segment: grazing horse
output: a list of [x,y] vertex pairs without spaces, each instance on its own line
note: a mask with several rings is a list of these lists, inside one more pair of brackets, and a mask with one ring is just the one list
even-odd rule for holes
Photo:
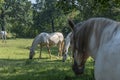
[[2,40],[2,42],[6,42],[6,40],[7,32],[5,31],[0,31],[0,37]]
[[29,59],[32,59],[35,53],[35,49],[38,44],[40,44],[40,54],[39,58],[41,58],[41,53],[43,45],[44,46],[46,46],[48,50],[48,52],[51,58],[51,53],[49,47],[53,45],[58,45],[59,51],[58,56],[61,56],[62,55],[62,51],[64,42],[64,37],[62,33],[58,32],[52,33],[47,33],[43,32],[41,33],[40,34],[36,36],[32,43],[32,45],[30,49]]
[[63,51],[62,55],[63,53],[63,61],[64,63],[67,58],[68,54],[68,50],[70,46],[70,41],[71,37],[70,39],[72,32],[70,32],[65,39],[64,44]]
[[68,20],[70,26],[72,30],[71,43],[72,50],[74,61],[72,68],[75,74],[78,75],[82,74],[84,71],[85,63],[88,57],[91,56],[95,61],[95,66],[94,64],[95,70],[94,69],[95,80],[120,80],[120,45],[120,23],[110,19],[104,18],[92,18],[83,22],[82,25],[78,26],[74,24],[71,20]]
[[[67,58],[68,54],[68,49],[71,47],[70,44],[72,32],[70,32],[65,39],[63,50],[63,54],[62,52],[63,56],[63,60],[62,60],[64,63]],[[76,25],[79,26],[84,22],[81,22]]]

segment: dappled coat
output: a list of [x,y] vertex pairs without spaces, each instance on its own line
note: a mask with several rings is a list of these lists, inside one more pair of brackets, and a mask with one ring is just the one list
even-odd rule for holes
[[40,54],[40,58],[41,56],[41,51],[43,46],[46,46],[48,50],[48,52],[50,55],[51,57],[51,53],[49,47],[49,46],[56,45],[58,46],[59,50],[59,54],[57,55],[61,55],[62,53],[62,51],[64,43],[64,37],[62,33],[58,32],[50,33],[43,32],[41,33],[35,37],[35,38],[32,43],[32,45],[30,49],[30,53],[29,58],[32,59],[33,55],[34,55],[36,46],[39,44],[40,44],[40,49],[41,47]]

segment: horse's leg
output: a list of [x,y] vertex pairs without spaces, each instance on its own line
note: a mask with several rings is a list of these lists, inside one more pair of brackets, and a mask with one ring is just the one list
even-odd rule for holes
[[4,35],[4,40],[6,44],[6,35]]
[[4,42],[4,36],[2,34],[2,42]]
[[[60,56],[64,55],[62,53],[64,46],[64,41],[63,41],[61,42],[60,43],[61,46],[59,47],[61,48],[60,51]],[[67,52],[68,52],[68,51],[67,50]]]
[[50,48],[48,43],[46,46],[47,47],[50,58],[51,58],[51,53]]
[[62,44],[61,41],[58,45],[58,56],[62,56]]
[[5,36],[3,32],[2,37],[2,41],[4,44],[5,40]]
[[64,46],[64,41],[62,41],[61,46],[61,55],[64,55],[62,53]]
[[41,58],[42,46],[40,43],[40,53],[39,58]]

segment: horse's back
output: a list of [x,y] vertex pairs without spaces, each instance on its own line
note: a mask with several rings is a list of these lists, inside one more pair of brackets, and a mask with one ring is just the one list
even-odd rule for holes
[[55,33],[59,38],[60,41],[63,41],[64,39],[64,37],[62,33],[60,32],[55,32]]
[[49,34],[48,33],[42,32],[42,34],[41,32],[39,36],[40,38],[40,43],[44,44],[45,43],[50,43],[48,42]]
[[44,32],[41,33],[35,37],[33,43],[31,44],[39,44],[37,43],[41,44],[45,44],[48,43],[48,38],[49,34]]
[[0,34],[4,34],[7,35],[7,32],[5,31],[1,31]]
[[43,44],[52,44],[50,45],[54,44],[56,44],[60,41],[63,41],[64,39],[63,34],[59,32],[51,33],[41,32],[43,33],[41,33],[35,37],[34,42],[40,43]]
[[52,42],[56,44],[63,41],[64,39],[64,38],[63,34],[59,32],[54,32],[56,33],[51,33],[49,37],[50,42]]
[[119,72],[120,68],[120,36],[118,36],[120,35],[116,36],[106,44],[105,44],[102,46],[101,47],[98,52],[97,55],[97,57],[95,61],[95,76],[96,80],[120,80],[120,70]]

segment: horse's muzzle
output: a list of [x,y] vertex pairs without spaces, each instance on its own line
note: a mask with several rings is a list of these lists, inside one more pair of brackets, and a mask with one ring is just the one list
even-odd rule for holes
[[29,59],[32,59],[32,57],[29,57]]
[[29,59],[32,59],[34,57],[30,55],[29,54]]
[[84,65],[80,67],[74,64],[72,67],[73,72],[74,70],[75,75],[80,75],[84,73]]
[[65,62],[67,58],[67,54],[63,54],[63,58],[62,61]]

